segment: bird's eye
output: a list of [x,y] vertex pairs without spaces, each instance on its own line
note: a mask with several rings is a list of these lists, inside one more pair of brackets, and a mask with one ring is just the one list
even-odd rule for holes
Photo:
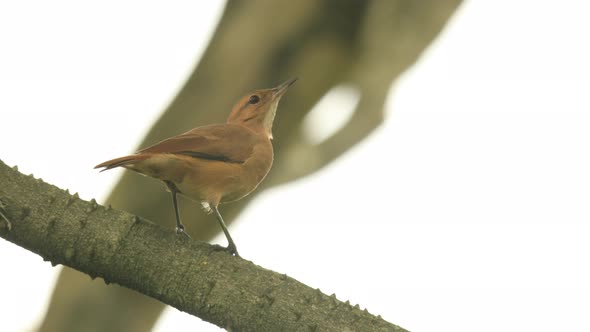
[[249,104],[257,104],[260,100],[260,98],[256,95],[252,95],[249,99]]

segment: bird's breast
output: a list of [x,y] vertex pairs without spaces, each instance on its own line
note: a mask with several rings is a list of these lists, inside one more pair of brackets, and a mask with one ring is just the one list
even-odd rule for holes
[[273,152],[271,142],[267,144],[258,144],[254,146],[252,153],[243,163],[233,163],[220,161],[202,160],[198,159],[194,160],[187,159],[187,162],[191,164],[191,171],[186,172],[185,176],[176,184],[180,191],[185,195],[194,200],[208,202],[214,205],[220,202],[230,202],[242,198],[254,190],[267,175],[272,165],[273,159]]
[[225,194],[221,201],[228,202],[237,200],[245,196],[257,188],[257,187],[264,179],[270,170],[273,162],[273,151],[272,146],[269,141],[268,144],[260,144],[255,147],[251,156],[242,165],[240,169],[240,174],[235,179],[225,192]]

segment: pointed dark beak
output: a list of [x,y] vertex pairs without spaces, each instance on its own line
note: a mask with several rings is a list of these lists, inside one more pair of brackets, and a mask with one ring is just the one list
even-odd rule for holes
[[272,89],[273,91],[273,99],[280,98],[287,90],[291,85],[295,83],[298,79],[299,78],[295,77],[287,81]]

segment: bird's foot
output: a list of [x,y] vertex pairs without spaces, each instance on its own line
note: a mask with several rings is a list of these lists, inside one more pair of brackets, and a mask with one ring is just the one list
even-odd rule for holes
[[185,231],[185,229],[183,225],[180,225],[176,227],[176,234],[179,235],[183,236],[189,239],[191,238]]
[[228,245],[228,247],[224,247],[219,245],[213,245],[213,250],[218,251],[225,251],[229,253],[231,255],[236,257],[240,257],[235,246]]
[[226,249],[232,256],[240,257],[240,256],[235,245],[230,244]]

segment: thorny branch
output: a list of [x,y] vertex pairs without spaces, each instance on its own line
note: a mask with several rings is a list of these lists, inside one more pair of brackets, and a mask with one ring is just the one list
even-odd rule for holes
[[107,283],[115,283],[132,289],[224,328],[243,331],[403,331],[403,329],[348,303],[309,287],[286,275],[267,270],[241,258],[232,256],[215,246],[177,236],[174,232],[134,215],[99,205],[95,200],[85,201],[68,192],[10,168],[0,161],[0,193],[2,217],[12,231],[0,231],[0,237],[38,254],[54,265],[62,264],[87,274],[92,278],[100,277]]

